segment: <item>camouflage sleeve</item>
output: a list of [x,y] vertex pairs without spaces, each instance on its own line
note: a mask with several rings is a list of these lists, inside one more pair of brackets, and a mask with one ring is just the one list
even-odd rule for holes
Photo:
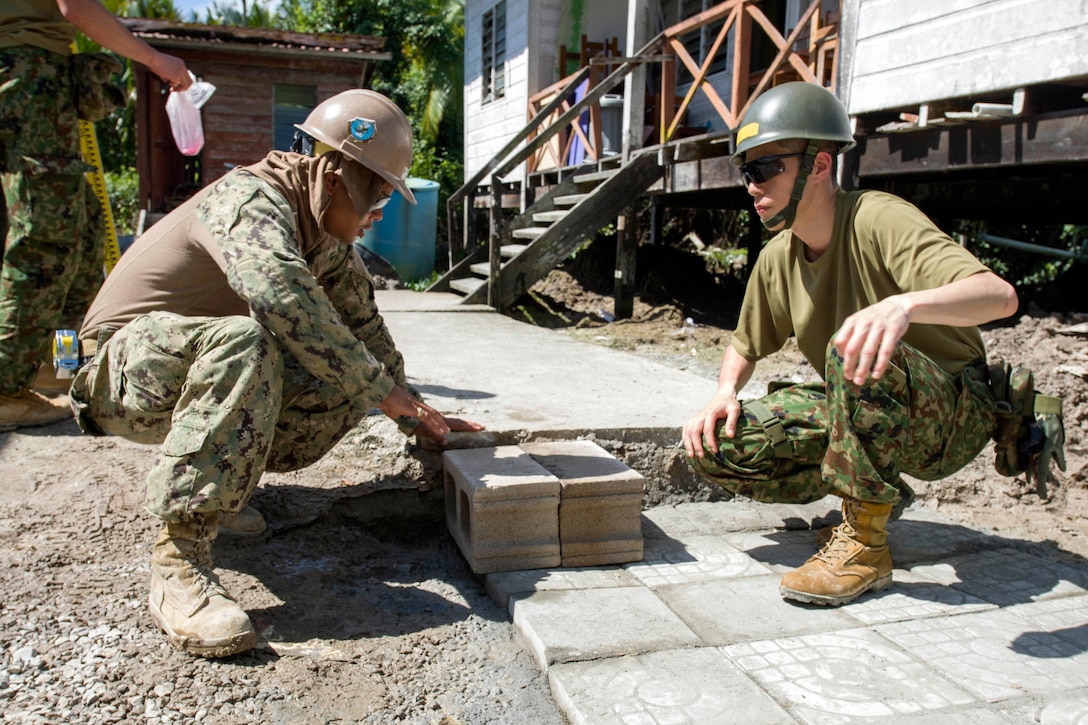
[[196,209],[197,218],[209,228],[221,249],[225,260],[228,283],[249,306],[252,316],[273,333],[283,346],[315,377],[340,387],[348,395],[376,406],[393,390],[394,377],[353,332],[317,280],[299,251],[294,213],[286,201],[260,180],[235,173],[219,182],[216,193],[210,194]]
[[404,362],[379,312],[375,299],[372,278],[350,245],[340,244],[322,251],[314,264],[319,282],[326,292],[333,306],[339,311],[341,318],[356,338],[362,341],[373,356],[382,363],[398,385],[407,387],[404,369]]
[[[339,311],[342,319],[352,332],[384,366],[396,384],[404,388],[421,401],[423,396],[406,380],[404,361],[393,340],[378,310],[374,294],[373,281],[366,267],[350,245],[337,245],[321,252],[313,264],[320,282],[333,304]],[[419,424],[418,419],[410,417],[399,417],[395,420],[402,432],[410,435]]]

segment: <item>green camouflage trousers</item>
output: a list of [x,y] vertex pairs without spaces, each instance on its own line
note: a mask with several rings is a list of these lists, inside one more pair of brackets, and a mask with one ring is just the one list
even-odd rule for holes
[[879,503],[896,503],[903,486],[901,472],[923,480],[938,480],[960,469],[976,457],[993,434],[995,409],[981,360],[954,377],[912,347],[900,342],[886,375],[859,387],[842,377],[842,356],[829,344],[825,382],[790,385],[769,394],[758,401],[779,423],[786,441],[778,445],[747,402],[734,439],[724,438],[719,427],[719,454],[690,459],[698,474],[732,492],[765,502],[807,503],[833,493],[843,497]]
[[185,317],[158,311],[133,320],[103,341],[93,362],[83,366],[74,379],[70,395],[81,429],[90,434],[111,434],[142,443],[161,443],[160,454],[149,474],[145,505],[152,514],[169,521],[184,521],[194,513],[221,510],[235,513],[245,505],[264,471],[282,472],[300,469],[317,461],[368,413],[364,403],[349,400],[337,387],[322,382],[303,369],[261,324],[248,317]]
[[82,160],[70,58],[35,47],[0,48],[0,181],[3,193],[0,226],[4,239],[2,268],[0,272],[0,394],[12,394],[29,386],[39,362],[50,359],[53,330],[64,327],[77,329],[103,278],[105,219],[84,174],[92,168]]

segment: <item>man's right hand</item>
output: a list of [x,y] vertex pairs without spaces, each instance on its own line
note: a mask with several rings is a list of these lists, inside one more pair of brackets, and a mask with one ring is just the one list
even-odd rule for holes
[[431,406],[415,398],[401,386],[395,385],[391,391],[378,406],[389,418],[407,417],[419,419],[420,423],[412,434],[430,439],[445,446],[448,442],[445,436],[452,431],[461,432],[470,432],[484,430],[484,426],[474,422],[457,418],[448,418]]
[[718,451],[717,424],[722,418],[726,421],[722,433],[728,438],[735,436],[737,421],[741,412],[741,406],[735,395],[718,394],[698,413],[686,423],[683,429],[682,441],[688,456],[703,458],[706,454],[703,444],[704,439],[708,450],[715,455]]

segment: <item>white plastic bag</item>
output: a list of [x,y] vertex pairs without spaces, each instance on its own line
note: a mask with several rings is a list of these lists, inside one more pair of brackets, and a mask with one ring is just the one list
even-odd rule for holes
[[199,153],[205,143],[199,109],[195,105],[187,93],[183,92],[171,91],[166,104],[166,109],[175,142],[180,152],[187,156],[194,156]]
[[200,152],[205,142],[199,110],[215,91],[216,87],[212,84],[196,80],[190,71],[193,82],[186,92],[171,91],[166,104],[166,108],[173,136],[180,153],[189,156],[194,156]]

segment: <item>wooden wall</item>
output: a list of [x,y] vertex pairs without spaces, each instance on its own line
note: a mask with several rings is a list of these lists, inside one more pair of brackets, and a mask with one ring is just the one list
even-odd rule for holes
[[[557,79],[553,79],[540,86],[542,74],[550,71],[555,63],[555,48],[542,54],[539,47],[540,42],[551,44],[555,42],[562,6],[560,0],[506,0],[506,65],[504,97],[484,104],[482,100],[482,74],[481,39],[483,14],[497,4],[498,0],[467,0],[465,8],[464,98],[464,165],[465,179],[469,178],[527,124],[528,100],[533,93]],[[519,168],[507,178],[518,178],[523,167]]]
[[1011,92],[1015,88],[1088,76],[1088,13],[1083,2],[1049,2],[1037,0],[842,0],[843,14],[840,93],[851,115],[903,108],[945,99],[975,97],[1001,91]]

